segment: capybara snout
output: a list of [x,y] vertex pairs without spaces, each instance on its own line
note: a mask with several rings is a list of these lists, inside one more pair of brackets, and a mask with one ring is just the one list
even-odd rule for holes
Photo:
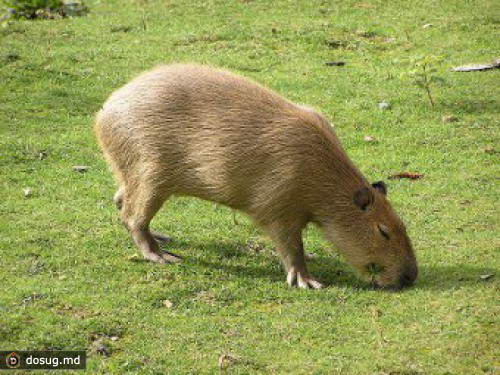
[[412,286],[416,279],[417,279],[418,273],[418,269],[415,261],[413,261],[410,265],[406,266],[401,275],[399,280],[399,284],[400,288],[409,287],[407,286]]
[[146,259],[162,263],[180,261],[179,256],[159,250],[158,241],[167,238],[150,230],[149,223],[168,198],[177,195],[191,196],[223,204],[248,214],[273,240],[284,266],[288,284],[304,288],[319,288],[323,285],[313,278],[307,270],[301,233],[309,221],[318,224],[347,260],[366,280],[382,287],[400,287],[412,284],[417,276],[417,262],[404,226],[387,199],[387,187],[381,182],[370,184],[348,157],[328,121],[319,113],[307,107],[295,104],[254,82],[229,72],[195,64],[174,64],[160,67],[141,75],[111,95],[96,118],[95,132],[106,159],[115,174],[119,187],[114,199],[124,224]]

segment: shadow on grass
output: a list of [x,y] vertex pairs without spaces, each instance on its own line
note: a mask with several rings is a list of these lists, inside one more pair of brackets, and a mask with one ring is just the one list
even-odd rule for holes
[[495,282],[495,278],[498,278],[499,270],[492,267],[482,267],[465,264],[455,265],[425,265],[420,265],[419,276],[414,288],[426,290],[450,290],[473,286],[479,287],[489,283]]
[[500,113],[500,107],[497,101],[493,99],[462,99],[455,102],[445,102],[440,104],[449,111],[458,111],[470,114],[483,113]]
[[[227,261],[215,261],[197,258],[196,263],[210,269],[221,269],[229,275],[238,277],[266,279],[275,282],[284,282],[285,276],[282,270],[278,267],[279,263],[278,257],[270,254],[269,248],[259,253],[246,250],[247,244],[243,243],[218,242],[196,243],[181,241],[173,239],[170,246],[163,247],[167,250],[171,247],[189,252],[195,249],[207,254],[207,258],[217,257],[226,259],[243,258],[249,258],[246,264],[233,264]],[[449,290],[456,289],[466,286],[480,286],[494,281],[500,271],[494,268],[480,267],[469,265],[431,265],[419,264],[419,277],[416,283],[411,289],[434,290]],[[373,287],[359,279],[351,268],[344,262],[334,256],[319,256],[308,262],[309,271],[319,280],[327,286],[336,286],[373,291]],[[266,265],[260,266],[251,260],[256,257],[266,259]]]

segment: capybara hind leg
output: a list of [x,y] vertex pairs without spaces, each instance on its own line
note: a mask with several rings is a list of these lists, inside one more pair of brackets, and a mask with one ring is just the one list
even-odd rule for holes
[[[118,210],[121,210],[123,203],[124,194],[125,192],[124,187],[120,187],[115,194],[113,198],[113,200]],[[171,241],[171,238],[158,232],[154,231],[150,231],[154,239],[158,242],[162,244],[163,244],[167,243]]]
[[310,275],[307,269],[302,240],[302,231],[303,227],[300,225],[290,225],[290,223],[275,222],[266,226],[266,230],[276,244],[277,250],[280,256],[287,274],[287,283],[291,286],[296,286],[300,288],[309,288],[318,289],[324,286]]
[[151,190],[143,187],[137,187],[138,194],[125,197],[122,212],[122,219],[129,231],[135,243],[142,253],[145,259],[155,262],[162,263],[169,263],[182,261],[180,257],[169,252],[160,252],[158,244],[149,229],[150,222],[161,206],[165,199],[151,192]]

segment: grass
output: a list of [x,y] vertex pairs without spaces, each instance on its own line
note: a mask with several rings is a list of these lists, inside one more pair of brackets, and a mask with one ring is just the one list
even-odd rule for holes
[[[499,4],[492,0],[390,1],[177,1],[88,1],[88,17],[45,21],[17,21],[0,30],[0,349],[86,349],[89,355],[87,373],[236,373],[391,374],[491,374],[499,372],[499,214],[499,70],[474,73],[450,73],[450,67],[475,62],[488,62],[498,56]],[[315,106],[331,119],[342,142],[357,165],[373,182],[404,170],[425,174],[419,181],[395,180],[389,183],[389,197],[406,222],[420,262],[420,277],[415,287],[399,294],[369,290],[311,226],[306,233],[306,249],[317,254],[309,269],[330,287],[319,292],[288,289],[271,243],[241,214],[235,226],[229,209],[186,197],[170,200],[152,224],[175,238],[169,249],[186,257],[181,265],[163,266],[140,261],[110,199],[116,189],[91,132],[93,116],[110,93],[135,75],[155,65],[175,61],[193,61],[225,67],[255,79],[295,101]],[[412,70],[411,58],[439,54],[443,59],[437,73],[447,84],[433,87],[434,109],[429,106],[425,92],[400,76]],[[345,67],[325,66],[326,61],[346,61]],[[73,165],[89,165],[87,173],[74,172]],[[377,104],[388,100],[392,109],[381,111]],[[105,345],[110,355],[99,355],[98,344]],[[442,116],[455,115],[457,122],[442,122]],[[373,136],[377,142],[364,142],[364,136]],[[31,188],[31,196],[24,197],[24,188]]]

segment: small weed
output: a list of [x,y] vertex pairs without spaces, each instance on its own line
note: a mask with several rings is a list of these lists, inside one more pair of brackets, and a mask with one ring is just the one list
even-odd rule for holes
[[435,103],[432,92],[432,87],[439,82],[440,84],[444,83],[444,79],[436,74],[438,71],[436,65],[442,61],[442,57],[429,55],[429,56],[415,58],[410,61],[413,69],[406,73],[405,75],[411,78],[415,85],[424,90],[431,105],[434,109]]

